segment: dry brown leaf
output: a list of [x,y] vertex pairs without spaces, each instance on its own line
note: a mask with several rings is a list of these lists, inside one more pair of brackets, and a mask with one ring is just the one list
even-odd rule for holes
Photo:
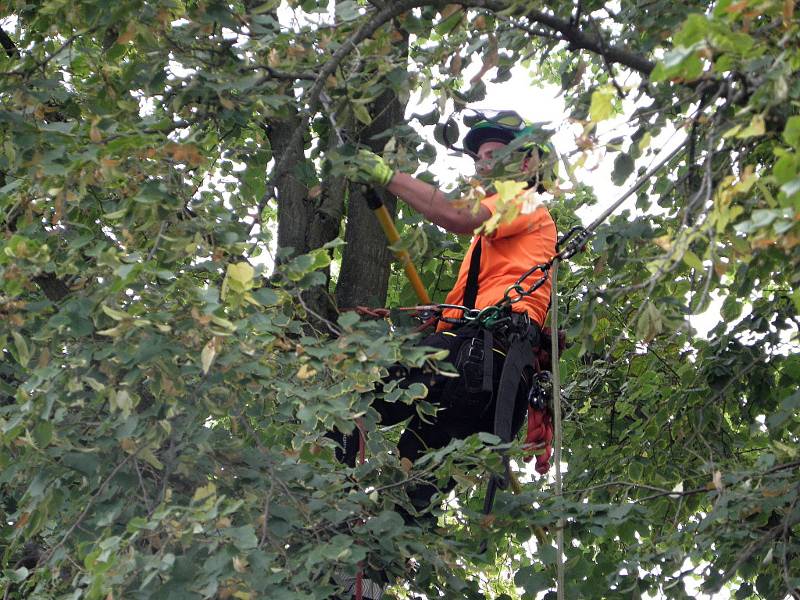
[[120,34],[115,43],[120,45],[124,45],[132,41],[136,34],[136,29],[134,24],[130,24],[126,30],[121,34]]
[[463,66],[463,61],[462,57],[458,54],[454,54],[451,58],[449,67],[448,68],[448,72],[452,75],[456,75],[460,74]]
[[783,9],[783,21],[786,28],[790,27],[793,21],[794,14],[795,10],[795,0],[784,0]]
[[203,158],[196,146],[192,144],[184,144],[170,143],[165,148],[165,152],[173,158],[177,162],[186,164],[190,166],[197,166],[202,162]]
[[448,4],[443,8],[441,12],[442,16],[442,20],[446,19],[462,8],[460,4]]

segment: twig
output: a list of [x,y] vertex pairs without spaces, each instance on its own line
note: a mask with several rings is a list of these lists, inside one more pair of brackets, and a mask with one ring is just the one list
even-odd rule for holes
[[750,543],[740,555],[731,567],[726,571],[718,582],[715,591],[717,591],[731,579],[735,576],[740,567],[745,563],[760,549],[765,545],[781,535],[786,528],[792,527],[800,522],[800,516],[790,520],[787,514],[787,519],[782,523],[768,530],[764,535]]
[[144,484],[140,469],[137,460],[134,460],[134,466],[137,473],[138,479],[148,513],[151,511],[152,507],[146,488]]
[[98,498],[105,490],[110,482],[117,474],[130,460],[134,459],[145,446],[143,445],[134,452],[125,457],[112,471],[105,479],[97,490],[89,499],[86,505],[75,521],[56,545],[52,547],[40,561],[41,563],[45,563],[50,560],[56,551],[61,548],[74,531],[80,524],[86,516]]
[[275,478],[271,478],[270,487],[265,498],[264,507],[262,515],[263,521],[262,525],[261,538],[259,544],[259,549],[263,548],[268,536],[268,522],[270,511],[270,505],[275,483]]
[[605,49],[605,43],[603,39],[602,33],[595,19],[589,18],[590,21],[596,33],[602,51],[601,51],[600,55],[613,85],[616,90],[619,97],[623,99],[627,96],[624,91],[616,80],[616,77],[612,66],[608,59]]
[[[31,71],[35,70],[44,69],[49,63],[53,59],[66,49],[73,44],[75,40],[84,35],[88,35],[94,32],[98,27],[91,27],[93,28],[78,32],[67,38],[60,48],[50,55],[43,61],[35,66]],[[9,74],[23,74],[19,71],[13,71]]]
[[342,333],[332,322],[316,312],[308,306],[305,302],[302,297],[302,292],[299,292],[296,297],[300,303],[304,310],[322,322],[335,337],[340,337]]
[[162,237],[164,231],[166,227],[166,221],[162,221],[160,227],[153,245],[151,249],[146,258],[146,262],[152,260],[160,244]]

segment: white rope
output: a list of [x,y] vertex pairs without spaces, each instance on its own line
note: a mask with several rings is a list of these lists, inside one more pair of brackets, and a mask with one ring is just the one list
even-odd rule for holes
[[[558,318],[557,275],[560,261],[556,258],[553,262],[550,270],[552,282],[550,315],[551,319],[551,351],[552,373],[554,434],[555,491],[557,497],[562,496],[561,449],[561,441],[562,437],[560,379],[559,351]],[[560,517],[556,525],[557,531],[557,600],[564,600],[564,577],[565,573],[564,556],[564,519]]]

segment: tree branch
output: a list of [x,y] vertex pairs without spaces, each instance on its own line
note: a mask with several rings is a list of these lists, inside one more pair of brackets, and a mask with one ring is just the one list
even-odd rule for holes
[[791,518],[788,513],[785,521],[768,530],[759,538],[750,543],[740,555],[731,567],[725,572],[713,591],[718,591],[731,579],[735,576],[737,572],[742,566],[746,562],[760,549],[765,545],[782,535],[785,529],[792,527],[800,522],[800,517]]
[[[611,62],[623,65],[644,75],[648,75],[655,68],[655,63],[632,51],[619,47],[606,44],[599,37],[587,35],[579,29],[575,23],[535,9],[515,11],[516,16],[525,17],[534,22],[560,33],[563,38],[570,43],[573,48],[586,50],[599,55]],[[509,10],[510,6],[507,0],[465,0],[461,5],[476,8],[485,8],[494,12],[499,13]]]
[[8,58],[20,58],[20,53],[16,45],[9,35],[0,27],[0,43],[7,54]]

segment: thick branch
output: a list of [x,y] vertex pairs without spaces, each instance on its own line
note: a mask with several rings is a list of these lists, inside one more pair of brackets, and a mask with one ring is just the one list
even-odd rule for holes
[[5,31],[0,27],[0,43],[5,51],[8,57],[11,58],[19,57],[20,55],[19,51],[15,43]]
[[[560,34],[573,48],[586,50],[601,56],[609,62],[623,65],[644,75],[648,75],[653,70],[655,63],[632,51],[606,44],[597,36],[588,35],[580,30],[577,25],[571,21],[561,19],[553,15],[534,9],[523,9],[514,15],[527,18]],[[508,10],[510,4],[505,0],[465,0],[461,5],[476,8],[484,8],[498,13]]]

